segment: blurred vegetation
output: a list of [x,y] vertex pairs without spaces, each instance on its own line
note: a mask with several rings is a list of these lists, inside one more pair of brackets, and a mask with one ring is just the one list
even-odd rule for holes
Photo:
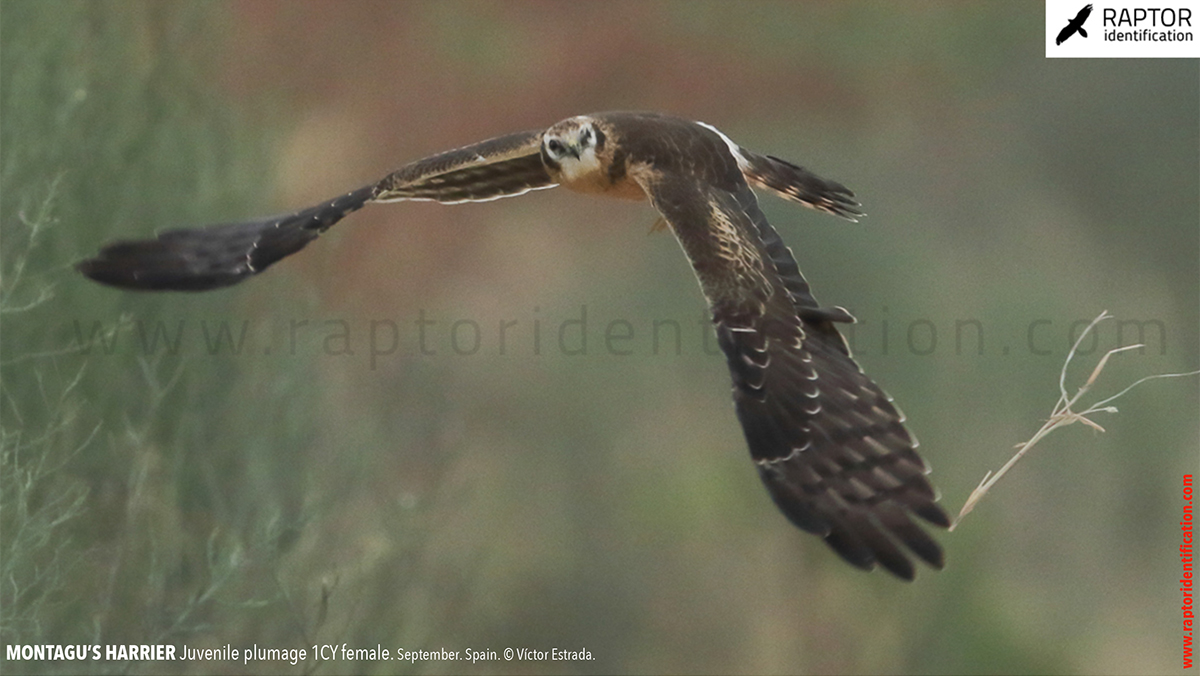
[[[429,153],[596,109],[660,109],[713,123],[746,146],[792,159],[854,188],[871,217],[854,226],[763,199],[822,302],[852,309],[858,357],[905,409],[950,512],[1049,414],[1073,325],[1107,309],[1119,319],[1147,322],[1149,349],[1113,360],[1104,376],[1121,385],[1145,374],[1196,369],[1200,329],[1200,79],[1194,61],[1046,61],[1040,5],[864,3],[661,3],[555,4],[323,2],[2,2],[0,12],[0,642],[303,648],[320,644],[417,649],[588,648],[595,662],[374,663],[0,663],[2,672],[603,673],[1160,673],[1179,670],[1178,558],[1181,474],[1197,469],[1196,381],[1156,381],[1128,395],[1104,435],[1071,428],[1042,443],[953,534],[940,534],[950,565],[909,585],[852,570],[777,514],[745,456],[721,357],[706,352],[704,308],[688,265],[668,236],[648,236],[649,208],[547,192],[485,205],[371,207],[277,270],[236,289],[198,295],[123,294],[87,283],[70,266],[104,242],[178,225],[234,220],[314,203]],[[604,331],[615,320],[633,327],[629,356],[607,350]],[[983,326],[983,351],[954,345],[957,321]],[[680,325],[680,348],[652,342],[655,322]],[[1122,338],[1101,328],[1096,356]],[[503,347],[498,326],[516,320]]]
[[[203,222],[242,214],[259,203],[272,134],[245,122],[235,108],[210,93],[219,46],[207,37],[222,32],[228,19],[199,3],[4,3],[0,144],[4,149],[0,213],[3,224],[2,342],[3,466],[0,639],[6,644],[129,644],[169,642],[203,647],[247,640],[265,645],[308,645],[337,637],[325,635],[329,595],[339,588],[339,571],[303,564],[328,545],[305,540],[305,524],[327,510],[303,459],[318,445],[316,370],[301,361],[166,349],[179,319],[228,322],[235,331],[251,314],[228,294],[193,298],[127,297],[83,284],[69,266],[105,238],[155,230],[165,223]],[[405,609],[417,541],[422,537],[420,504],[393,506],[397,536],[388,548],[387,565],[397,569],[391,607]],[[80,670],[78,665],[7,663],[4,672]],[[360,481],[364,469],[323,472],[322,485]],[[89,663],[87,671],[159,671],[159,666]],[[157,326],[167,330],[159,350],[124,349],[153,339]],[[437,622],[426,609],[408,631]],[[272,305],[281,312],[293,307],[286,298]]]

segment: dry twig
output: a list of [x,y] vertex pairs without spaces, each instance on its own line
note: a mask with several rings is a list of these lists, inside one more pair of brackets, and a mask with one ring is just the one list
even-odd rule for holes
[[1100,412],[1115,413],[1119,410],[1111,403],[1142,383],[1153,379],[1188,376],[1200,374],[1200,370],[1186,373],[1157,374],[1141,378],[1114,395],[1092,404],[1079,413],[1071,409],[1092,386],[1113,354],[1144,347],[1141,343],[1119,347],[1108,351],[1100,360],[1083,386],[1072,396],[1068,395],[1065,384],[1067,370],[1079,346],[1088,333],[1100,322],[1113,316],[1104,311],[1096,317],[1080,335],[1069,352],[1062,368],[1059,381],[1060,397],[1049,418],[1029,440],[1017,445],[1018,452],[995,473],[988,471],[979,485],[971,494],[949,529],[954,530],[966,514],[973,510],[982,497],[1039,441],[1057,429],[1079,421],[1101,432],[1106,430],[1087,416]]

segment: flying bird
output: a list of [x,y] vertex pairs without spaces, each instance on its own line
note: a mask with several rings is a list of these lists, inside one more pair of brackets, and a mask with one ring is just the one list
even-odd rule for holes
[[678,239],[697,276],[732,376],[734,405],[758,473],[778,508],[799,528],[819,536],[850,564],[869,571],[877,564],[905,580],[916,576],[911,554],[940,570],[944,564],[942,548],[912,517],[940,527],[950,526],[901,412],[854,360],[837,324],[855,321],[846,309],[819,305],[790,251],[759,208],[752,187],[852,221],[862,215],[851,191],[785,160],[747,150],[710,125],[656,113],[612,112],[572,117],[545,129],[511,134],[428,157],[398,169],[375,183],[295,213],[251,221],[161,232],[155,239],[114,242],[77,266],[84,275],[103,284],[130,290],[204,291],[239,283],[303,248],[346,215],[370,203],[425,199],[447,204],[492,200],[561,185],[576,192],[649,201]]
[[1083,25],[1089,16],[1093,8],[1093,4],[1087,4],[1076,15],[1058,34],[1056,40],[1056,45],[1060,45],[1077,32],[1084,38],[1088,37],[1086,30],[1083,29]]

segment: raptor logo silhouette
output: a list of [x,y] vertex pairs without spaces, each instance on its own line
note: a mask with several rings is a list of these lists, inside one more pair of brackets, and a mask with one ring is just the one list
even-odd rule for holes
[[1093,8],[1093,4],[1087,4],[1076,15],[1058,34],[1056,40],[1056,45],[1060,45],[1065,41],[1071,37],[1077,32],[1084,38],[1088,37],[1087,32],[1083,29],[1083,25],[1091,14]]

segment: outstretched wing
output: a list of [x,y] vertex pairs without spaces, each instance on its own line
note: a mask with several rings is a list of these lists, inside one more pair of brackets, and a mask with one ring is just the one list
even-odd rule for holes
[[374,201],[431,200],[446,204],[474,201],[486,201],[523,194],[528,191],[556,187],[541,159],[540,148],[543,130],[516,133],[439,154],[410,164],[393,172],[378,183],[378,193]]
[[490,200],[524,193],[530,190],[555,187],[539,157],[541,131],[531,131],[500,137],[419,160],[392,173],[374,185],[367,186],[312,207],[293,213],[245,222],[165,231],[153,239],[121,241],[106,245],[95,257],[80,262],[76,268],[88,277],[103,284],[131,290],[154,290],[203,291],[229,286],[261,272],[274,263],[298,251],[344,217],[371,202],[411,200],[434,200],[445,203]]
[[711,308],[718,337],[732,374],[734,403],[759,474],[778,507],[798,527],[823,537],[838,554],[860,568],[869,569],[878,563],[901,578],[913,579],[914,567],[901,544],[934,567],[943,567],[943,554],[939,544],[909,517],[911,512],[940,527],[950,525],[926,476],[928,468],[915,451],[916,443],[890,399],[855,363],[834,323],[854,321],[842,308],[821,308],[813,297],[790,252],[763,215],[749,186],[744,183],[731,192],[684,176],[643,173],[638,180],[675,233],[692,263]]

